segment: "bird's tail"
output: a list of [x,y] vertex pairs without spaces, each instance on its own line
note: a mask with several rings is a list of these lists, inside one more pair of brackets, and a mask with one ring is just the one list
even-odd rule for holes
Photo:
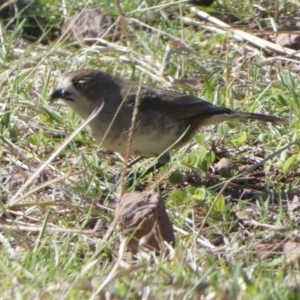
[[210,115],[209,114],[205,117],[202,118],[201,126],[206,126],[216,124],[221,122],[230,120],[234,119],[243,120],[256,120],[264,122],[270,122],[277,125],[286,124],[287,124],[287,121],[283,119],[273,116],[262,114],[251,113],[247,113],[232,111],[228,109],[224,110],[217,113],[214,113]]
[[286,124],[287,123],[284,119],[273,116],[263,114],[251,113],[236,112],[232,112],[232,113],[227,115],[228,119],[233,119],[246,120],[250,119],[251,120],[255,120],[272,123],[276,125]]

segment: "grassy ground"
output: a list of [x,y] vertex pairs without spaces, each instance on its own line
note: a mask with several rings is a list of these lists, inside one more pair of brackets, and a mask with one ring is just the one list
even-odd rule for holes
[[[299,70],[297,58],[268,63],[271,56],[278,56],[272,50],[262,51],[217,30],[216,26],[198,19],[191,13],[189,4],[181,3],[168,6],[168,1],[121,1],[124,16],[123,39],[107,46],[99,45],[90,46],[64,44],[57,33],[62,20],[81,6],[70,1],[44,1],[31,12],[47,19],[42,38],[35,41],[24,38],[23,26],[28,20],[19,11],[10,27],[4,21],[0,23],[0,177],[1,181],[0,254],[0,299],[129,299],[299,299],[299,192],[299,127],[300,103],[298,94]],[[177,244],[171,258],[155,257],[143,253],[137,258],[132,258],[118,232],[114,232],[106,241],[102,239],[114,217],[115,199],[118,195],[119,181],[116,174],[123,166],[123,156],[106,151],[96,144],[85,130],[79,132],[64,149],[59,148],[80,123],[79,117],[59,103],[51,104],[46,100],[62,74],[80,68],[98,68],[104,71],[156,86],[184,91],[217,104],[243,111],[271,114],[287,119],[288,125],[275,127],[254,122],[244,123],[233,121],[208,128],[200,132],[190,144],[172,153],[172,161],[158,172],[148,175],[146,179],[137,178],[134,186],[125,188],[125,192],[153,189],[162,195],[175,229]],[[215,3],[205,11],[230,24],[239,18],[239,29],[249,30],[249,25],[253,20],[252,1],[224,1],[222,5]],[[270,1],[269,14],[278,17],[297,15],[298,5],[281,1]],[[88,7],[98,7],[118,18],[121,14],[114,1],[94,1],[88,2]],[[133,167],[137,174],[154,163],[154,159],[145,159]],[[219,161],[226,158],[234,167],[218,172]],[[170,47],[173,51],[168,67],[163,64]],[[184,17],[197,21],[198,25],[185,25]],[[31,177],[37,171],[41,171],[37,178]],[[140,23],[146,23],[149,28],[142,28]]]

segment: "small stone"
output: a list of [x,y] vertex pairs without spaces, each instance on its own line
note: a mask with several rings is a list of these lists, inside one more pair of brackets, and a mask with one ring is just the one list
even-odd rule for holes
[[214,167],[216,171],[217,172],[222,176],[227,178],[232,176],[233,172],[236,168],[235,164],[234,163],[231,159],[223,157],[223,158],[220,159],[220,161],[216,163]]
[[278,45],[296,50],[300,50],[300,35],[296,34],[282,33],[276,37],[275,43]]

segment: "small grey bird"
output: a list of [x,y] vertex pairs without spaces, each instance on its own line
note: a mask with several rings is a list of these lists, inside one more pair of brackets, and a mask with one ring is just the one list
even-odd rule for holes
[[[61,80],[51,95],[49,100],[61,99],[70,107],[84,120],[96,109],[103,104],[103,108],[99,113],[89,124],[91,135],[107,149],[125,154],[129,129],[131,125],[135,101],[139,101],[132,141],[130,155],[148,157],[160,155],[176,142],[180,140],[176,145],[176,148],[188,142],[201,127],[233,119],[245,120],[249,119],[280,124],[284,123],[283,119],[262,114],[237,112],[227,108],[217,106],[199,98],[176,92],[143,85],[124,79],[112,76],[98,70],[84,69],[67,73]],[[167,162],[169,157],[167,153],[161,157],[160,162]]]

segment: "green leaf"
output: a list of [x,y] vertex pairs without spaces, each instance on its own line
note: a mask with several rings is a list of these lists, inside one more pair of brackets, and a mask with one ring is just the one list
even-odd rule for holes
[[191,196],[196,192],[197,188],[193,186],[188,186],[186,189],[187,196],[190,197]]
[[183,182],[181,181],[183,181],[181,172],[175,171],[174,173],[173,171],[169,177],[169,182],[172,184],[179,184]]
[[277,103],[281,104],[280,105],[280,107],[287,107],[288,106],[288,102],[282,95],[278,95],[277,97],[279,101]]
[[239,136],[237,140],[240,145],[243,145],[247,140],[247,135],[246,131],[243,131],[241,135]]
[[215,204],[214,209],[219,212],[224,212],[225,208],[225,200],[223,196],[224,195],[220,195]]
[[260,133],[262,134],[259,134],[258,139],[260,142],[265,143],[268,141],[268,134],[264,133]]
[[194,167],[196,164],[198,159],[197,158],[194,154],[191,154],[187,156],[185,160],[185,164],[188,166]]
[[228,125],[224,123],[220,124],[219,125],[217,131],[217,132],[220,137],[223,137],[227,135],[229,131]]
[[207,197],[207,192],[205,188],[204,187],[200,188],[198,188],[190,186],[186,188],[186,193],[188,198],[192,198],[192,199],[197,201],[199,202],[203,202]]
[[203,144],[205,140],[205,136],[202,134],[200,135],[195,136],[195,140],[198,142],[196,143]]
[[64,121],[62,117],[54,112],[44,107],[40,109],[42,110],[42,112],[48,116],[50,117],[50,119],[55,121],[60,124],[63,124]]
[[205,147],[200,147],[195,153],[195,155],[198,156],[196,157],[200,159],[204,159],[206,158],[207,150]]
[[208,172],[208,165],[209,167],[208,162],[206,159],[202,159],[201,161],[200,159],[197,165],[198,168],[205,172]]
[[186,197],[185,193],[183,191],[179,190],[176,190],[172,192],[170,196],[171,201],[173,201],[175,205],[180,205],[185,201]]
[[283,166],[283,172],[286,174],[291,171],[297,169],[299,165],[298,154],[294,154],[296,155],[293,155],[286,160]]
[[215,161],[215,157],[216,159],[215,154],[215,153],[211,151],[212,152],[208,152],[206,155],[206,160],[211,164],[213,164]]
[[197,201],[202,202],[205,200],[206,200],[206,189],[204,188],[199,188],[197,189],[196,190],[196,191],[192,196],[193,199]]
[[9,124],[10,120],[10,112],[7,112],[2,116],[1,121],[1,126],[2,124],[4,128],[7,128]]

